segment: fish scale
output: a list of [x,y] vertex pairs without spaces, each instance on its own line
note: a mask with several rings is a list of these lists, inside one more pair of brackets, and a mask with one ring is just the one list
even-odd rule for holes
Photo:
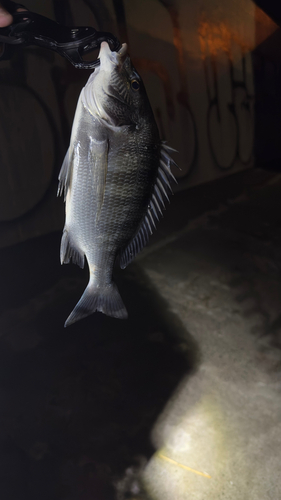
[[58,194],[64,191],[66,204],[66,220],[61,245],[61,263],[67,263],[71,261],[83,267],[85,258],[88,264],[90,276],[88,285],[79,301],[66,321],[65,327],[97,311],[118,318],[127,318],[127,312],[112,276],[114,266],[117,260],[122,268],[126,267],[147,242],[162,212],[160,206],[164,204],[163,196],[167,196],[165,186],[169,187],[169,178],[172,178],[171,167],[174,163],[169,154],[172,150],[165,144],[161,143],[156,123],[141,79],[131,63],[125,43],[119,52],[111,52],[107,43],[103,41],[99,55],[100,65],[90,77],[79,98],[73,124],[70,145],[60,172]]

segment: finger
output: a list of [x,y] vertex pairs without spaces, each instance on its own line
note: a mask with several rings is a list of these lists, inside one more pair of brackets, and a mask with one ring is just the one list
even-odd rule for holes
[[0,5],[0,28],[5,27],[13,23],[13,18],[11,14],[9,13]]

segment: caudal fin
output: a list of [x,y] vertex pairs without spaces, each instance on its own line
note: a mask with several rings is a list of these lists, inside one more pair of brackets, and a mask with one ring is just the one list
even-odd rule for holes
[[66,327],[85,317],[89,316],[96,311],[99,311],[109,316],[121,319],[125,319],[128,315],[116,285],[113,283],[104,287],[97,287],[89,283],[82,296],[77,304],[67,319],[64,325]]

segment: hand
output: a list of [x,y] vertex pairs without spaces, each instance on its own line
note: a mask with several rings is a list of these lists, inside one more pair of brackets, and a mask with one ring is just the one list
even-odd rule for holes
[[3,8],[1,2],[0,4],[0,28],[2,28],[12,24],[13,20],[13,18],[11,14],[6,10]]
[[[2,5],[0,1],[0,28],[2,28],[8,26],[13,23],[13,17],[4,7],[3,9]],[[17,12],[21,12],[26,10],[28,9],[23,8],[19,8],[18,7]]]

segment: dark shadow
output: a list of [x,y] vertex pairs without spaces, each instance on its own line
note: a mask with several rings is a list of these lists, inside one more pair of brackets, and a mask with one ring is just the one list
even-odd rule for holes
[[122,476],[126,468],[132,464],[136,456],[142,455],[148,459],[155,452],[150,441],[150,432],[157,418],[184,375],[193,373],[199,362],[198,348],[192,337],[188,335],[178,317],[169,311],[169,306],[152,286],[139,266],[133,263],[126,271],[117,270],[116,281],[129,313],[128,321],[112,319],[97,313],[66,329],[63,328],[64,321],[79,298],[88,281],[88,273],[72,265],[61,267],[58,259],[60,234],[54,233],[1,251],[2,296],[0,322],[0,376],[1,380],[0,405],[4,411],[0,417],[1,439],[1,462],[10,464],[8,470],[15,471],[21,482],[20,492],[12,484],[13,471],[0,478],[0,497],[6,500],[92,499],[115,499],[112,483],[114,479]]
[[281,7],[280,3],[275,1],[276,0],[254,0],[254,3],[268,15],[273,21],[279,25],[281,24]]
[[[279,28],[261,42],[252,52],[253,70],[253,74],[255,86],[255,143],[254,148],[255,166],[273,172],[281,172],[281,149],[279,133],[280,125],[281,103],[280,87],[281,81],[281,29]],[[277,15],[277,5],[279,4],[279,13],[277,17],[281,16],[281,3],[275,2]],[[255,2],[269,14],[262,4],[263,2]],[[256,29],[256,36],[259,37],[259,27],[257,24]]]

